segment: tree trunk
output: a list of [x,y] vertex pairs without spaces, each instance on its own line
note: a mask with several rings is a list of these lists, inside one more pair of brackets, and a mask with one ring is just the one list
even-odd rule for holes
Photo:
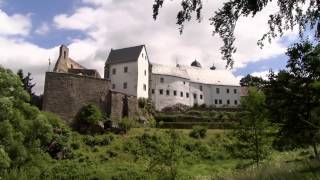
[[312,144],[315,156],[316,159],[319,160],[320,160],[319,154],[318,151],[316,142],[313,142]]

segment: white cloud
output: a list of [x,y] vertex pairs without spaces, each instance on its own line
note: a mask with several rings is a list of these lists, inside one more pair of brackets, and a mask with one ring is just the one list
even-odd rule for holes
[[[178,29],[175,23],[176,19],[176,14],[180,7],[180,3],[175,1],[167,3],[161,10],[157,21],[152,20],[152,7],[153,1],[146,0],[126,1],[83,0],[84,3],[97,5],[94,7],[81,6],[74,13],[69,15],[65,14],[57,15],[54,19],[55,25],[60,29],[66,29],[79,30],[87,34],[90,40],[86,39],[77,41],[76,43],[83,43],[90,42],[94,47],[90,48],[95,50],[90,57],[98,57],[98,60],[107,58],[107,53],[110,48],[118,48],[141,44],[146,44],[152,61],[158,63],[173,64],[177,61],[182,64],[188,64],[195,59],[199,60],[204,66],[208,67],[215,63],[216,67],[221,68],[225,67],[226,62],[221,60],[220,47],[223,43],[217,36],[211,37],[213,27],[209,25],[208,18],[212,16],[212,12],[222,6],[223,1],[207,1],[204,6],[203,13],[203,22],[199,24],[194,21],[187,23],[183,34],[179,36]],[[236,68],[244,67],[249,63],[267,59],[278,55],[284,53],[286,48],[276,39],[270,46],[267,42],[265,48],[261,50],[257,45],[257,41],[268,29],[267,21],[269,14],[277,10],[275,4],[271,4],[254,18],[249,17],[240,19],[237,25],[236,32],[238,51],[234,56],[236,62],[234,66]],[[80,58],[85,62],[90,59]],[[83,53],[78,51],[76,53]]]
[[[251,73],[251,75],[256,77],[260,77],[265,80],[269,79],[268,78],[268,74],[271,72],[267,71],[258,71],[260,72],[255,72]],[[277,71],[272,71],[276,74],[279,72]]]
[[89,7],[84,7],[76,10],[76,11],[73,15],[69,16],[66,14],[62,14],[54,17],[54,21],[57,27],[57,28],[62,29],[84,30],[86,30],[91,27],[95,26],[95,22],[97,22],[97,19],[95,18],[99,18],[99,14],[98,16],[99,11]]
[[23,41],[19,41],[0,37],[0,52],[6,52],[4,53],[0,53],[0,65],[6,68],[8,68],[15,72],[19,69],[23,69],[25,73],[30,72],[32,73],[32,77],[34,78],[34,82],[37,84],[34,89],[37,93],[41,93],[43,91],[44,77],[45,72],[48,70],[48,60],[50,56],[52,60],[53,59],[57,59],[58,55],[58,46],[51,49],[44,49],[33,44]]
[[35,33],[39,35],[43,35],[47,34],[50,30],[49,25],[46,23],[42,23],[35,31]]
[[32,26],[30,16],[28,15],[15,14],[11,16],[7,15],[5,12],[0,9],[0,35],[8,36],[9,35],[16,35],[27,36],[29,33]]
[[107,5],[111,3],[113,1],[111,0],[82,0],[82,2],[95,5],[99,6],[100,5]]

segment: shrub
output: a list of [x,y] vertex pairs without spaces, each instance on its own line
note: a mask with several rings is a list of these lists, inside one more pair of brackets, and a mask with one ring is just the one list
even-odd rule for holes
[[205,137],[207,132],[207,128],[203,126],[199,126],[197,125],[196,127],[195,125],[189,135],[191,137],[196,139],[203,138]]
[[90,135],[84,136],[83,141],[86,145],[93,147],[97,145],[98,146],[104,146],[108,145],[113,141],[114,137],[112,134],[105,134],[107,135],[96,136],[92,136]]
[[138,101],[139,108],[145,108],[146,107],[148,103],[148,99],[144,98],[139,98]]
[[120,129],[125,130],[123,131],[127,132],[132,128],[136,125],[135,124],[134,120],[130,119],[126,117],[124,117],[119,123],[118,125]]
[[176,120],[178,116],[176,115],[172,115],[158,114],[159,115],[155,116],[156,121],[159,122],[161,121],[166,122],[176,122]]
[[148,119],[148,123],[149,127],[156,127],[156,121],[154,117],[153,116]]
[[7,153],[3,150],[4,149],[0,147],[0,169],[5,169],[10,167],[11,161],[11,160]]
[[72,143],[71,146],[74,150],[76,150],[80,148],[80,144],[78,143]]
[[191,110],[187,112],[187,114],[196,116],[200,116],[198,117],[202,116],[202,113],[199,111],[195,110]]
[[102,122],[103,118],[102,114],[100,110],[96,105],[92,104],[88,104],[81,108],[79,112],[77,117],[76,117],[78,122],[81,123],[88,123],[92,125],[97,125],[101,120]]
[[205,104],[201,104],[199,107],[202,109],[206,109],[207,107],[207,105]]

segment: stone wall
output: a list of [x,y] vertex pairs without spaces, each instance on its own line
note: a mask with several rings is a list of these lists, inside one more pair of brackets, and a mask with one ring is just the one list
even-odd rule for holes
[[126,116],[132,118],[134,118],[138,116],[139,114],[138,101],[136,97],[137,96],[130,96],[123,93],[118,92],[114,91],[110,91],[109,95],[110,105],[108,105],[108,109],[109,108],[107,112],[109,112],[111,120],[113,121],[114,125],[118,126],[117,125],[122,118]]
[[46,74],[44,94],[43,101],[43,111],[49,111],[55,113],[68,123],[71,124],[75,116],[78,112],[85,104],[90,103],[96,104],[99,108],[100,107],[103,113],[107,114],[107,97],[110,87],[110,81],[103,79],[96,78],[85,76],[63,73],[47,72]]

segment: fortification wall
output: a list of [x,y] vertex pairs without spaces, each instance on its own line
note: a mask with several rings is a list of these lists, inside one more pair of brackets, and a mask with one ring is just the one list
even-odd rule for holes
[[43,110],[52,112],[57,114],[64,120],[71,125],[74,118],[78,112],[85,104],[90,103],[96,104],[99,108],[100,107],[103,113],[107,113],[107,97],[110,87],[110,81],[103,79],[64,73],[47,72],[46,74],[44,94],[43,101]]
[[136,96],[134,96],[126,95],[126,94],[114,91],[110,91],[109,96],[109,97],[111,104],[112,105],[108,106],[109,110],[107,111],[110,113],[110,117],[115,125],[117,125],[122,118],[123,117],[132,117],[130,118],[137,117],[139,114],[138,101]]

